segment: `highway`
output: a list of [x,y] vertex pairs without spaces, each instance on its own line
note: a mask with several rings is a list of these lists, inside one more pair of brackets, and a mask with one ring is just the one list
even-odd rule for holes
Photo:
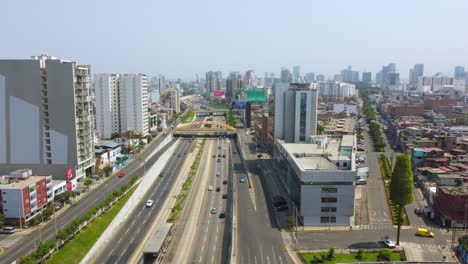
[[[175,138],[164,148],[148,159],[148,157],[156,148],[163,139],[163,137],[158,137],[145,148],[142,153],[134,156],[135,160],[131,162],[121,170],[128,176],[119,179],[115,173],[101,185],[92,190],[79,200],[70,208],[69,208],[57,215],[56,222],[57,231],[64,227],[73,220],[87,213],[90,209],[104,201],[113,191],[119,189],[124,185],[129,185],[130,178],[134,175],[141,177],[144,171],[143,157],[147,159],[145,166],[149,168],[159,157],[163,153],[175,142]],[[52,220],[43,225],[43,227],[30,233],[11,247],[6,249],[0,260],[0,264],[9,264],[19,258],[29,254],[35,249],[34,246],[38,244],[41,238],[42,241],[55,239],[55,231],[54,221]]]
[[[191,221],[197,221],[195,235],[192,241],[192,250],[189,259],[189,263],[223,263],[224,258],[222,252],[225,218],[220,218],[220,213],[226,209],[226,200],[222,199],[222,195],[227,193],[227,184],[223,184],[223,180],[227,180],[228,174],[229,143],[227,139],[223,138],[208,140],[211,143],[208,152],[207,158],[213,160],[209,163],[208,174],[208,180],[205,185],[199,186],[205,190],[205,192],[200,212],[197,219]],[[216,208],[216,213],[211,212],[211,208]],[[208,189],[210,185],[213,189],[211,192]],[[216,188],[220,188],[219,192]]]
[[[106,247],[100,251],[101,255],[96,258],[96,263],[127,263],[132,254],[142,241],[146,233],[150,232],[151,226],[159,212],[167,196],[179,174],[182,164],[187,156],[192,150],[192,141],[188,139],[181,139],[180,144],[166,165],[163,171],[165,173],[163,177],[159,177],[153,184],[151,190],[142,201],[134,213],[135,215],[128,220],[120,230],[120,234],[115,234],[112,240],[107,243]],[[154,201],[153,207],[146,207],[146,202],[150,199]]]

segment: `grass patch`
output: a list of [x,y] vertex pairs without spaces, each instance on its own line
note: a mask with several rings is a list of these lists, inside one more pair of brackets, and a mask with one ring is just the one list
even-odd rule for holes
[[230,110],[227,114],[227,122],[229,126],[234,127],[236,126],[236,119],[233,112],[231,111]]
[[[376,261],[380,261],[378,258],[379,252],[364,252],[361,259],[357,259],[357,253],[342,254],[334,253],[334,260],[326,260],[322,262],[315,261],[320,254],[321,253],[306,253],[300,254],[302,258],[305,263],[322,263],[327,264],[344,263],[348,263]],[[390,257],[390,261],[400,261],[406,259],[403,252],[392,252]]]
[[69,242],[64,245],[64,247],[52,255],[45,263],[51,264],[72,263],[80,263],[81,259],[85,256],[108,226],[119,212],[134,192],[136,188],[134,188],[126,194],[107,211],[94,220],[94,221],[87,226]]
[[226,110],[224,109],[228,109],[228,106],[223,103],[218,102],[214,101],[208,101],[209,106],[219,109]]
[[189,111],[191,112],[189,112],[185,115],[182,118],[182,119],[181,123],[183,124],[192,122],[193,119],[195,115],[195,112]]
[[182,186],[181,194],[179,195],[175,205],[174,206],[171,211],[171,214],[168,220],[170,222],[175,222],[178,218],[179,215],[183,208],[183,204],[186,199],[187,194],[190,189],[191,185],[193,181],[193,178],[196,174],[200,163],[201,157],[203,153],[204,148],[205,140],[203,140],[202,143],[196,145],[199,149],[199,150],[191,167],[189,173],[188,177]]

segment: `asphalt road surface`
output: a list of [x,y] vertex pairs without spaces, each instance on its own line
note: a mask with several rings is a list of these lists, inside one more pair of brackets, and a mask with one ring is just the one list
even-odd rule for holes
[[[225,218],[220,218],[220,213],[225,211],[226,207],[226,200],[222,199],[222,195],[227,192],[227,185],[223,185],[223,180],[227,180],[228,170],[229,147],[227,138],[218,138],[213,140],[215,143],[211,145],[211,155],[206,157],[213,160],[209,169],[209,177],[206,186],[199,186],[206,191],[203,199],[203,203],[198,218],[192,221],[197,221],[196,229],[196,234],[193,240],[192,252],[189,263],[223,263],[222,249],[223,243]],[[212,214],[211,209],[216,207],[216,212]],[[211,186],[213,190],[209,191],[207,186]],[[218,193],[217,188],[221,188]]]
[[[104,201],[113,191],[119,189],[124,185],[129,185],[131,176],[135,175],[139,177],[143,174],[144,169],[143,158],[147,158],[156,148],[163,139],[162,137],[158,137],[145,148],[142,153],[134,156],[134,160],[120,170],[125,173],[128,177],[118,178],[116,173],[104,183],[92,190],[88,193],[71,207],[57,216],[56,221],[56,228],[59,230],[75,219],[87,213],[90,209]],[[27,255],[33,252],[34,248],[40,241],[51,240],[55,240],[55,230],[54,221],[48,221],[40,230],[33,231],[11,247],[6,249],[4,253],[0,258],[0,264],[9,264],[19,258]],[[151,166],[159,157],[163,153],[176,141],[172,140],[169,144],[154,155],[146,162],[146,166]]]
[[[182,139],[176,150],[166,165],[164,170],[165,174],[163,178],[159,177],[153,184],[151,190],[142,201],[132,217],[128,219],[123,228],[119,230],[121,233],[115,235],[112,241],[108,242],[106,247],[100,251],[100,255],[96,260],[97,263],[127,263],[135,249],[141,244],[145,242],[141,240],[148,231],[149,233],[153,221],[160,211],[162,205],[167,197],[168,192],[170,191],[179,174],[182,164],[186,156],[184,152],[188,154],[192,143],[188,140]],[[146,207],[146,202],[150,199],[154,201],[153,207]]]

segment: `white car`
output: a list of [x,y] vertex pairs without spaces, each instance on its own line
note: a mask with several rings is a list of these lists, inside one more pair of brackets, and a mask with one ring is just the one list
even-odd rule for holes
[[385,245],[389,248],[395,248],[396,246],[394,242],[390,239],[387,237],[385,237],[383,242],[384,242]]
[[213,186],[208,186],[208,191],[212,191],[213,190]]
[[216,214],[217,213],[217,209],[214,207],[212,208],[211,209],[211,214]]
[[154,203],[154,201],[152,200],[148,200],[146,204],[146,207],[152,207]]

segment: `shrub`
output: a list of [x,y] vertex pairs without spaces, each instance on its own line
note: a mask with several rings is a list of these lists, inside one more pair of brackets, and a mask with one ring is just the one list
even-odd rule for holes
[[359,249],[357,252],[356,258],[359,260],[361,260],[364,256],[364,251],[363,249]]
[[335,250],[332,246],[332,248],[330,248],[327,254],[327,260],[333,260],[334,258]]
[[378,251],[377,260],[380,261],[387,261],[391,260],[392,252],[388,249],[381,249]]
[[23,264],[34,264],[36,263],[35,259],[31,256],[25,256],[20,258],[20,263]]

